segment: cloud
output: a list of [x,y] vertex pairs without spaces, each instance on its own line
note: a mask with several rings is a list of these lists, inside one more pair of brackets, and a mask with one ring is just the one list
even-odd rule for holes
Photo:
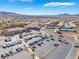
[[75,5],[75,3],[67,2],[52,2],[44,4],[45,7],[52,6],[71,6]]
[[32,10],[34,8],[28,7],[26,8],[24,9],[26,10]]
[[22,2],[32,2],[32,0],[8,0],[11,2],[21,1]]
[[26,2],[32,2],[32,0],[21,0],[19,1]]
[[16,0],[7,0],[10,2],[14,2],[18,0]]

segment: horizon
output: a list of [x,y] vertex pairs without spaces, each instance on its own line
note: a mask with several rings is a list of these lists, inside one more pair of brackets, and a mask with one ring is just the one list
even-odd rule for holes
[[45,15],[35,15],[23,14],[15,12],[4,11],[0,11],[1,12],[12,13],[16,14],[21,15],[33,16],[52,16],[63,15],[79,15],[79,13],[75,14],[71,14],[67,13],[57,14]]
[[78,0],[65,0],[67,1],[61,0],[37,0],[39,1],[35,0],[6,0],[8,1],[4,0],[0,0],[0,11],[11,12],[19,14],[28,15],[53,15],[66,14],[72,14],[70,15],[75,14],[79,14],[79,10],[78,12],[79,8],[78,9],[79,5],[77,4],[79,4]]

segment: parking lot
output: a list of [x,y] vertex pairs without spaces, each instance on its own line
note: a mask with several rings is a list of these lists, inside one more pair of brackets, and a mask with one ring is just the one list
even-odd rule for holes
[[[66,58],[66,57],[73,45],[72,44],[72,43],[64,39],[67,39],[61,36],[53,35],[53,37],[51,38],[41,34],[42,33],[36,32],[32,32],[30,33],[22,33],[22,35],[23,37],[21,38],[20,39],[19,34],[12,37],[9,37],[3,40],[0,40],[1,45],[0,50],[0,55],[1,57],[0,58],[11,59],[31,59],[35,56],[33,56],[34,53],[34,55],[38,56],[39,59],[41,58],[50,59],[54,58],[55,59],[62,59]],[[28,48],[29,47],[33,53],[33,54],[29,51]],[[24,40],[24,44],[23,42]]]

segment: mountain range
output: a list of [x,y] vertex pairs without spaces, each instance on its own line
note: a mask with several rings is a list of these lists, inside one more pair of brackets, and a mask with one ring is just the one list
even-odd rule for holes
[[71,14],[73,15],[69,14],[64,14],[52,15],[24,15],[11,12],[0,11],[0,20],[5,20],[9,19],[10,20],[29,20],[40,19],[38,20],[42,19],[46,20],[48,19],[55,20],[53,19],[62,20],[79,20],[79,14]]

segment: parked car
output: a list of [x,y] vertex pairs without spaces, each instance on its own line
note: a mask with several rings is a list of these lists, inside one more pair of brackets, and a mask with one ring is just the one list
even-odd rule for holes
[[61,37],[63,37],[63,35],[58,35]]
[[44,44],[44,42],[39,43],[42,44]]
[[70,44],[68,42],[64,42],[66,44]]
[[45,40],[49,42],[51,40]]
[[9,51],[10,55],[13,55],[13,51]]
[[64,42],[64,41],[59,39],[58,41],[60,42]]
[[11,46],[11,47],[15,45],[15,43],[13,43],[9,45]]
[[6,39],[3,41],[7,42],[11,41],[11,39]]
[[1,56],[1,58],[6,58],[6,54],[4,53],[2,53]]
[[10,47],[10,44],[6,44],[2,46],[5,50],[7,47]]
[[10,47],[10,44],[6,44],[6,47]]
[[39,46],[41,46],[41,44],[36,44]]
[[16,51],[19,52],[23,50],[23,48],[16,48]]
[[1,47],[5,49],[7,48],[5,44],[4,46]]
[[51,40],[55,41],[55,39],[51,38]]
[[18,39],[17,44],[21,44],[22,42],[23,41],[19,40]]
[[31,47],[34,48],[36,48],[36,46]]
[[58,46],[60,44],[54,44],[54,46]]
[[10,54],[8,51],[6,54],[7,57],[11,55]]
[[74,46],[75,48],[79,48],[79,46]]
[[57,34],[62,34],[62,32],[61,31],[57,31]]

